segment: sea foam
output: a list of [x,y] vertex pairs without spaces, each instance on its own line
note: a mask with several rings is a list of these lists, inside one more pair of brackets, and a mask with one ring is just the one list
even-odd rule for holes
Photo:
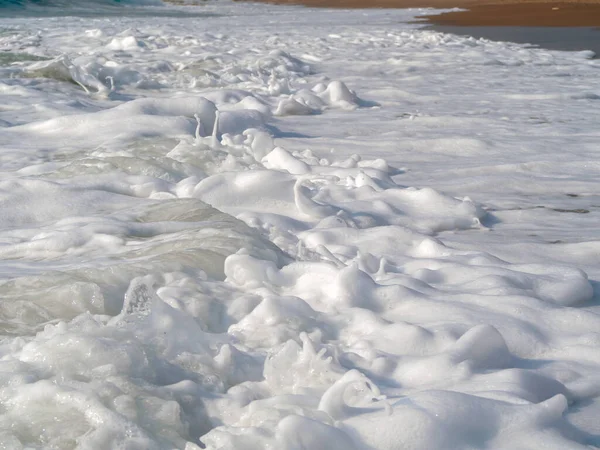
[[198,6],[94,10],[91,18],[44,9],[45,18],[0,18],[0,47],[12,55],[0,60],[0,440],[6,448],[149,449],[285,449],[586,448],[599,445],[598,428],[598,211],[596,107],[597,65],[585,57],[420,30],[410,11],[328,11],[215,1]]

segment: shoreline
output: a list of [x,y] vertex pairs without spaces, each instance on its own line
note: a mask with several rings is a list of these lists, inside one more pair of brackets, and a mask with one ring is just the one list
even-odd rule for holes
[[[463,36],[468,36],[478,39],[485,39],[498,42],[510,42],[532,46],[543,49],[561,51],[592,51],[596,55],[600,55],[600,29],[591,27],[552,27],[530,26],[472,26],[438,25],[428,23],[423,29]],[[591,60],[599,57],[590,55]]]
[[600,3],[578,3],[556,2],[543,2],[480,4],[468,6],[465,10],[445,12],[440,14],[427,14],[416,18],[432,25],[455,26],[463,26],[472,27],[477,26],[516,27],[600,27]]
[[434,25],[455,26],[516,26],[539,27],[600,27],[600,1],[596,0],[574,1],[556,0],[524,0],[490,0],[483,3],[473,0],[371,0],[367,2],[363,0],[264,0],[265,3],[288,5],[300,5],[310,7],[332,8],[369,9],[377,8],[382,9],[428,8],[445,9],[461,8],[461,11],[450,11],[437,14],[426,12],[422,15],[417,17],[419,23]]

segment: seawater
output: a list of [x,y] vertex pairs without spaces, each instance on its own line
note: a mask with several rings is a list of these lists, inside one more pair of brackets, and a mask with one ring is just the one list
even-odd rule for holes
[[182,17],[186,16],[201,17],[209,15],[200,10],[188,8],[185,12],[171,7],[160,0],[42,0],[0,0],[0,17],[58,17],[62,16],[93,17],[112,17],[119,16],[148,17],[158,16],[167,17]]

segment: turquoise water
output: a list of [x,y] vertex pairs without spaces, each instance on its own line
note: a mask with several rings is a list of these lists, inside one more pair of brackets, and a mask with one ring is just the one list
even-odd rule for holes
[[13,52],[4,52],[0,54],[0,66],[9,65],[16,62],[37,61],[45,60],[50,59],[31,54],[18,52],[17,53]]

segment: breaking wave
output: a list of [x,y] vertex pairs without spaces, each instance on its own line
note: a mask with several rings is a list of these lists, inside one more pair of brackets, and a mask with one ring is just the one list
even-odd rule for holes
[[115,12],[122,11],[123,6],[128,8],[143,6],[162,6],[165,4],[160,0],[0,0],[0,17],[4,16],[25,15],[46,15],[50,16],[61,15],[85,15]]

